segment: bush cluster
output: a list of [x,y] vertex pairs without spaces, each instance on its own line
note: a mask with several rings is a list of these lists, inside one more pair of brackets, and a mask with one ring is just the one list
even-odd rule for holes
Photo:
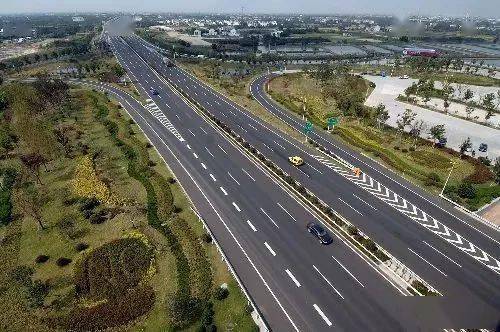
[[0,225],[7,225],[12,219],[12,198],[11,200],[13,186],[16,179],[17,173],[16,169],[10,168],[0,169],[0,177],[3,177],[2,182],[0,186]]

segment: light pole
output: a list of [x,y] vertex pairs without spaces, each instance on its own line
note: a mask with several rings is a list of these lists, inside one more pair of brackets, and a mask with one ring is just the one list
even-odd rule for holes
[[453,160],[451,161],[452,165],[446,180],[440,194],[440,196],[443,196],[444,191],[447,184],[451,176],[453,169],[455,165],[455,161]]

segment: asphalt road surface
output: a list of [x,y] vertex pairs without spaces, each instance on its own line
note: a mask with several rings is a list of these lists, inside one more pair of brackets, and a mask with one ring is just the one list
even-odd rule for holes
[[[154,49],[138,38],[129,36],[124,38],[111,36],[110,40],[115,54],[133,80],[142,96],[151,100],[147,111],[129,95],[115,89],[120,98],[129,103],[125,106],[179,178],[222,247],[270,327],[274,330],[321,330],[326,329],[351,330],[428,330],[444,328],[494,328],[499,318],[500,284],[497,266],[499,253],[499,236],[498,232],[452,209],[410,185],[375,163],[362,159],[347,148],[322,137],[332,150],[365,169],[374,183],[381,183],[392,200],[414,210],[415,217],[369,191],[353,179],[337,171],[329,161],[318,157],[318,152],[278,132],[180,69],[166,67]],[[298,180],[440,291],[444,297],[405,297],[365,260],[338,238],[329,246],[322,246],[305,231],[305,224],[317,218],[293,198],[221,135],[180,98],[166,83],[165,78],[170,79]],[[298,120],[268,100],[261,89],[266,77],[252,85],[252,93],[268,110],[300,127]],[[286,161],[289,155],[302,155],[307,166],[298,170]],[[425,226],[418,218],[432,221],[437,228]],[[111,30],[110,35],[122,34]],[[159,92],[153,95],[151,88]]]

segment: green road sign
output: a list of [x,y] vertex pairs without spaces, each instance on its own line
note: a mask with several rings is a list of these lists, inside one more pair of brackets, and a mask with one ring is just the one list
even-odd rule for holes
[[310,121],[307,121],[305,124],[304,129],[303,127],[303,132],[306,134],[310,133],[311,131],[312,133],[313,125]]
[[338,118],[329,118],[327,119],[328,123],[328,126],[333,126],[338,124]]

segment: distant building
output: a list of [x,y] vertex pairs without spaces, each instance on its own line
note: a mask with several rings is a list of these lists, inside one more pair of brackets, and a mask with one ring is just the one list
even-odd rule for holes
[[217,31],[215,29],[211,28],[210,30],[209,28],[208,36],[215,36],[217,35]]
[[195,31],[194,29],[193,35],[196,37],[201,37],[201,31],[197,29]]
[[84,22],[85,20],[83,17],[79,16],[74,16],[76,17],[72,17],[72,21],[75,22]]
[[163,25],[154,25],[156,26],[151,26],[148,28],[149,30],[160,31],[173,31],[173,28]]
[[230,30],[228,34],[228,35],[232,37],[237,37],[241,35],[237,32],[237,30],[233,28],[233,29]]
[[140,16],[135,16],[134,19],[134,21],[138,22],[142,21],[143,18]]
[[271,32],[271,35],[275,37],[278,37],[279,38],[282,32],[283,31],[277,30],[275,30]]

